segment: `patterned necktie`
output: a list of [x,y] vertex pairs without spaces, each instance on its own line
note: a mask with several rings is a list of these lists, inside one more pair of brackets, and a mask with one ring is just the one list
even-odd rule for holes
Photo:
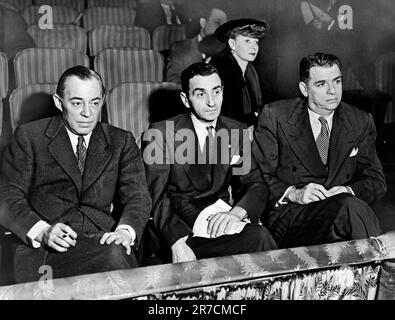
[[327,163],[329,144],[329,132],[327,122],[325,118],[323,117],[319,117],[319,120],[321,124],[321,131],[316,140],[316,144],[322,161],[325,166]]
[[214,137],[213,133],[214,127],[212,126],[207,126],[206,128],[208,132],[206,137],[205,144],[204,148],[206,157],[206,163],[208,164],[212,164],[209,162],[213,159],[214,145]]
[[170,17],[171,24],[176,25],[174,24],[178,24],[176,11],[173,5],[170,5],[170,11],[171,19]]
[[77,153],[78,168],[82,176],[84,169],[85,162],[87,151],[85,144],[84,137],[82,136],[78,136]]

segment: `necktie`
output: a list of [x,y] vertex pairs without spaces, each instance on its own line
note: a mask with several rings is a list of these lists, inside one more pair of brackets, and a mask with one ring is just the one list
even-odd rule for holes
[[171,24],[176,25],[174,24],[178,24],[177,17],[177,15],[175,9],[173,5],[170,6],[170,11],[171,19],[170,17]]
[[87,151],[86,146],[85,148],[84,137],[82,136],[78,136],[77,153],[78,168],[82,176],[83,173]]
[[329,132],[327,122],[325,118],[323,117],[319,117],[319,120],[321,124],[321,131],[316,140],[316,144],[322,161],[325,166],[327,163],[329,144]]
[[214,143],[213,131],[214,127],[212,126],[207,126],[206,128],[208,132],[205,140],[205,144],[203,149],[203,153],[205,157],[205,168],[207,177],[209,181],[211,181],[212,167],[211,163],[213,161]]

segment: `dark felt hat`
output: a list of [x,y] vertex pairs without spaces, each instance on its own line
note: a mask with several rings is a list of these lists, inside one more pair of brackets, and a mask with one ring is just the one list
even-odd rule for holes
[[263,36],[265,31],[267,31],[269,27],[268,23],[265,21],[252,18],[241,18],[243,19],[231,20],[223,24],[216,29],[215,34],[220,41],[225,42],[228,40],[229,35],[230,31],[234,29],[235,28],[240,28],[245,27],[251,25],[255,25],[258,27],[263,27],[263,29],[262,36],[258,38],[264,37]]

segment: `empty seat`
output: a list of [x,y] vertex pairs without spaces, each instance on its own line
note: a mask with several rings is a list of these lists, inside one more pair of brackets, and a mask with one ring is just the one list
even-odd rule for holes
[[136,1],[138,0],[88,0],[87,4],[89,8],[90,7],[123,7],[136,8]]
[[126,48],[147,49],[151,49],[151,40],[149,32],[141,27],[129,26],[104,25],[96,28],[92,30],[90,37],[89,43],[90,47],[90,56],[96,56],[101,50],[109,48]]
[[69,7],[73,8],[79,12],[81,12],[85,9],[85,5],[84,1],[80,0],[35,0],[35,5],[41,5],[60,6]]
[[152,36],[152,49],[160,52],[169,50],[172,43],[177,41],[186,39],[186,32],[185,25],[161,25],[154,30]]
[[25,85],[39,83],[56,83],[63,72],[72,66],[81,65],[89,67],[89,58],[85,55],[77,50],[69,49],[32,48],[30,48],[18,53],[14,59],[14,64],[16,83],[17,87],[21,87]]
[[50,84],[36,84],[24,86],[16,89],[11,93],[9,101],[10,110],[11,125],[13,132],[18,125],[43,118],[57,114],[59,112],[54,105],[52,98],[52,96],[56,91],[57,84],[55,82]]
[[4,0],[0,1],[6,4],[11,6],[9,7],[21,12],[26,8],[33,5],[33,0]]
[[87,48],[87,37],[85,31],[81,28],[77,26],[73,25],[57,25],[52,29],[41,29],[36,25],[31,25],[28,30],[29,33],[32,37],[35,42],[36,46],[40,48],[66,48],[78,50],[83,53],[85,53]]
[[162,56],[158,52],[151,50],[114,49],[104,49],[96,57],[94,63],[96,71],[102,76],[104,84],[108,90],[118,85],[126,82],[147,81],[163,81],[163,70],[164,64]]
[[101,25],[127,25],[132,26],[134,22],[135,12],[133,8],[116,8],[96,7],[87,8],[84,12],[83,19],[84,30],[89,31]]
[[106,102],[109,123],[128,131],[132,132],[136,139],[136,141],[140,146],[140,138],[142,133],[148,128],[149,122],[149,100],[151,95],[158,89],[166,89],[175,91],[179,91],[179,86],[173,83],[163,82],[147,82],[143,83],[124,83],[112,89],[109,93]]
[[5,98],[7,96],[8,92],[9,80],[8,65],[8,61],[7,57],[4,53],[0,52],[0,100]]
[[[78,16],[79,16],[78,11],[70,7],[58,6],[51,6],[53,15],[53,25],[66,24],[71,24],[76,21]],[[29,25],[38,25],[40,18],[44,15],[39,12],[40,6],[33,6],[26,8],[23,12],[23,16],[26,21]]]

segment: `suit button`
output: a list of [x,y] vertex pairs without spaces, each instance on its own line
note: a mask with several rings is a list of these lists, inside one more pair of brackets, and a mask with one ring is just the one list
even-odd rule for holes
[[292,172],[296,172],[297,170],[296,166],[295,168],[294,166],[292,169]]
[[349,179],[350,178],[350,174],[347,174],[346,177],[346,179]]

